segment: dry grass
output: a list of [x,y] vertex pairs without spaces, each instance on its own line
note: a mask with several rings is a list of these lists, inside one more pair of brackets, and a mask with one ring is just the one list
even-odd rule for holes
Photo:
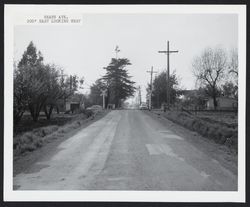
[[96,114],[92,114],[91,116],[87,116],[86,114],[79,114],[79,116],[72,121],[62,126],[53,125],[44,127],[36,128],[32,130],[16,136],[14,136],[13,146],[14,152],[14,156],[17,156],[24,153],[33,151],[43,146],[46,142],[50,142],[56,139],[60,138],[64,136],[64,134],[71,132],[73,130],[78,128],[89,120],[93,119],[94,118]]
[[58,114],[54,113],[53,114],[50,120],[47,120],[45,115],[43,114],[41,114],[38,121],[36,122],[33,121],[31,116],[29,115],[31,114],[26,114],[24,115],[19,123],[14,125],[14,136],[20,135],[20,134],[31,131],[34,129],[38,129],[42,127],[45,127],[54,125],[58,126],[62,126],[73,120],[79,116],[79,114],[66,114],[62,113]]
[[159,114],[161,114],[168,119],[193,131],[197,132],[203,136],[213,140],[218,143],[227,145],[231,148],[235,149],[237,152],[238,140],[238,133],[237,126],[231,124],[223,123],[218,121],[214,121],[211,119],[206,118],[206,119],[193,115],[189,114],[185,112],[170,111],[165,113],[159,112],[155,112]]

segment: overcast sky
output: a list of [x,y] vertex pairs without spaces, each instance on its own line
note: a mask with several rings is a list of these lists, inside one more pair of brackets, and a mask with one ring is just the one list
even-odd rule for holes
[[238,40],[238,22],[237,15],[229,14],[133,14],[88,14],[83,16],[83,24],[79,26],[16,26],[14,33],[14,58],[18,62],[31,40],[42,53],[46,63],[53,63],[62,67],[69,74],[76,74],[85,78],[85,91],[87,91],[90,85],[98,78],[105,73],[104,67],[108,65],[112,57],[115,57],[115,48],[117,44],[121,51],[118,56],[121,58],[126,57],[131,61],[132,65],[128,67],[129,72],[132,76],[137,85],[141,85],[143,98],[145,100],[145,88],[150,79],[150,75],[146,71],[153,66],[155,71],[162,72],[166,67],[166,55],[158,53],[158,50],[166,50],[166,46],[167,40],[170,40],[170,50],[179,50],[179,53],[171,54],[170,61],[170,71],[175,70],[180,79],[181,87],[192,90],[195,86],[195,80],[192,74],[192,68],[191,66],[193,58],[198,55],[207,47],[215,47],[219,46],[228,50],[237,46]]

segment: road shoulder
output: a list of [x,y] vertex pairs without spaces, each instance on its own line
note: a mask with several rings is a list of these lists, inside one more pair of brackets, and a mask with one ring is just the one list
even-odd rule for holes
[[238,171],[237,162],[237,154],[229,148],[227,146],[216,143],[212,140],[210,140],[198,134],[197,132],[191,131],[173,122],[162,116],[156,114],[149,111],[145,111],[145,113],[154,119],[169,127],[172,131],[179,135],[183,137],[185,137],[186,141],[187,141],[213,159],[217,161],[224,167],[229,170],[234,174],[237,175]]
[[14,158],[13,163],[13,176],[15,176],[20,173],[25,171],[36,162],[43,161],[48,159],[58,152],[57,147],[59,145],[66,140],[73,136],[81,130],[87,127],[105,116],[109,113],[109,111],[105,111],[101,113],[97,113],[94,118],[90,118],[81,126],[66,133],[61,137],[60,138],[51,140],[45,144],[40,148],[32,152],[26,153]]

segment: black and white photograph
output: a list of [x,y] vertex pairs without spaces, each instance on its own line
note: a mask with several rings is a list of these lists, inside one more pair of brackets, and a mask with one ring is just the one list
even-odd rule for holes
[[17,201],[87,201],[166,201],[245,202],[245,130],[246,20],[246,7],[242,5],[136,5],[5,5],[5,69],[4,184],[4,196],[6,200]]

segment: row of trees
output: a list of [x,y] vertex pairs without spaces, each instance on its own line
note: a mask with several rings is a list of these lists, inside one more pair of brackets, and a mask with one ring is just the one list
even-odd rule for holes
[[80,96],[86,106],[97,104],[102,106],[102,98],[100,95],[104,89],[106,92],[106,104],[115,104],[116,107],[120,107],[125,99],[133,95],[135,89],[134,84],[136,83],[131,80],[132,77],[128,75],[127,66],[131,65],[130,61],[125,58],[113,58],[108,66],[103,68],[106,70],[106,74],[100,78],[91,86],[89,94],[85,95],[76,93],[83,83],[83,79],[81,79],[75,75],[66,75],[63,70],[55,65],[49,64],[45,64],[41,52],[37,50],[33,42],[30,42],[20,61],[14,65],[14,122],[18,123],[21,119],[25,111],[29,111],[34,121],[38,120],[41,111],[43,110],[48,120],[50,118],[54,108],[58,109],[58,103],[66,103],[66,100],[74,96]]
[[[63,101],[65,103],[68,98],[75,94],[75,93],[83,83],[83,79],[81,79],[75,75],[66,75],[62,69],[54,65],[44,63],[42,54],[36,48],[32,41],[30,42],[20,61],[14,65],[14,119],[15,123],[19,122],[25,111],[29,111],[34,121],[37,121],[41,111],[43,110],[47,118],[50,119],[53,109],[58,107],[58,103]],[[217,97],[222,95],[228,97],[237,98],[238,94],[238,57],[236,48],[228,55],[222,48],[214,48],[216,49],[206,48],[200,56],[196,57],[193,61],[193,72],[198,84],[198,90],[194,93],[189,94],[188,100],[191,104],[200,105],[204,104],[204,99],[208,97],[213,98],[215,109],[217,106]],[[112,58],[108,66],[104,67],[105,75],[98,79],[91,87],[88,95],[82,95],[85,105],[86,106],[95,104],[102,105],[102,99],[101,95],[102,91],[106,90],[105,104],[115,104],[116,108],[121,106],[126,99],[133,95],[136,89],[135,84],[131,79],[132,78],[128,73],[127,67],[131,64],[129,60],[125,58]],[[166,73],[164,70],[154,79],[152,87],[152,105],[156,108],[160,108],[161,104],[166,102],[167,96],[167,82]],[[180,86],[175,70],[170,76],[170,104],[174,105],[180,101],[179,97],[184,93]],[[150,92],[151,87],[149,84],[146,92]]]
[[[196,79],[196,85],[198,89],[188,94],[187,100],[185,100],[185,104],[191,104],[197,106],[204,106],[206,98],[212,98],[213,100],[215,110],[218,106],[217,102],[217,98],[221,96],[237,99],[238,97],[238,56],[237,49],[232,49],[228,55],[225,50],[221,48],[206,48],[201,55],[194,58],[192,66],[194,75]],[[153,82],[152,99],[152,106],[158,108],[162,105],[161,104],[166,102],[167,98],[167,76],[166,72],[161,72],[155,79]],[[180,97],[187,91],[181,89],[175,70],[170,76],[170,104],[174,105],[181,102]],[[150,88],[152,86],[148,85],[147,91],[149,96]]]
[[78,87],[83,83],[83,79],[78,78],[76,75],[72,76],[66,75],[62,69],[54,65],[48,64],[43,63],[43,57],[40,51],[37,50],[33,42],[30,42],[19,63],[14,65],[14,122],[16,123],[20,121],[25,111],[29,110],[32,117],[34,121],[37,121],[42,109],[45,112],[47,119],[50,119],[53,109],[57,107],[59,99],[65,101],[77,91]]

